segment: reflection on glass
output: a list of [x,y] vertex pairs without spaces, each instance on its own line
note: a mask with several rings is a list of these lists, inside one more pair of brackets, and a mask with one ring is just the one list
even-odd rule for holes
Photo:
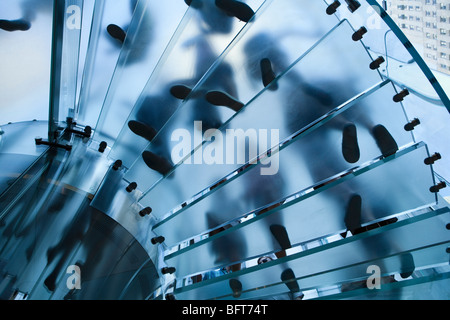
[[109,85],[112,76],[122,47],[121,41],[116,38],[114,33],[108,32],[108,26],[112,24],[122,29],[127,29],[133,15],[137,0],[115,1],[100,0],[95,2],[90,37],[86,54],[85,65],[81,85],[79,101],[76,112],[78,123],[90,126],[94,128],[101,110]]

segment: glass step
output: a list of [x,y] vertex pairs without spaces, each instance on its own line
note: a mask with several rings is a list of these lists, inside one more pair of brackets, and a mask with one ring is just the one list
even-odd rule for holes
[[[84,125],[88,125],[95,128],[109,85],[122,49],[121,42],[108,33],[107,29],[111,23],[125,29],[132,23],[133,14],[135,10],[136,1],[114,1],[101,0],[95,2],[93,10],[91,26],[91,31],[87,48],[83,72],[80,84],[80,94],[77,106],[76,115],[77,122]],[[140,1],[139,5],[138,10],[148,1]]]
[[[294,193],[301,189],[306,188],[337,173],[352,169],[368,161],[379,157],[381,153],[371,132],[374,124],[383,124],[394,138],[398,146],[405,146],[412,143],[412,137],[401,125],[404,115],[401,106],[386,98],[395,94],[392,85],[388,84],[359,101],[352,107],[313,131],[294,135],[296,140],[283,143],[276,160],[272,154],[272,167],[278,169],[274,175],[261,175],[262,169],[268,166],[260,163],[242,171],[238,170],[230,174],[222,171],[220,165],[214,170],[215,176],[221,175],[231,178],[213,188],[205,189],[189,200],[185,199],[184,205],[179,205],[164,215],[159,216],[161,204],[153,205],[154,201],[148,203],[153,207],[154,216],[160,218],[153,228],[155,232],[164,236],[166,245],[171,246],[185,239],[191,238],[211,228]],[[348,163],[342,155],[342,124],[349,122],[357,123],[359,148],[362,156],[356,163]],[[184,168],[193,167],[190,171],[192,176],[201,175],[212,170],[207,166],[188,166]],[[156,187],[150,194],[152,199],[162,198],[161,190],[169,190]],[[216,225],[207,224],[207,215],[215,221]],[[197,180],[192,179],[190,186],[193,190]],[[181,167],[175,173],[184,173]],[[368,118],[370,122],[357,121]],[[190,226],[178,229],[179,225]],[[220,210],[215,209],[220,202]],[[314,129],[307,126],[307,130]],[[373,126],[364,126],[369,123]]]
[[450,286],[450,272],[444,273],[435,273],[406,280],[386,284],[375,292],[369,289],[362,289],[345,292],[317,298],[320,300],[334,300],[338,299],[343,300],[397,300],[447,300],[449,296],[447,288]]
[[[291,245],[326,236],[340,233],[376,220],[383,220],[398,214],[436,203],[436,195],[428,190],[434,183],[431,169],[422,162],[429,155],[425,145],[419,144],[407,148],[390,157],[372,162],[358,168],[349,170],[262,207],[246,213],[239,218],[217,226],[214,215],[206,213],[206,220],[214,227],[197,236],[197,242],[179,250],[169,251],[165,258],[167,264],[176,268],[178,277],[201,271],[236,263],[248,257],[254,257],[282,250]],[[398,179],[389,179],[395,173]],[[359,198],[359,202],[354,202],[355,196]]]
[[[448,230],[444,227],[450,220],[449,208],[445,208],[398,222],[390,225],[317,247],[295,253],[279,259],[249,267],[214,278],[178,288],[174,292],[177,299],[198,299],[233,298],[233,292],[229,285],[230,278],[238,280],[242,286],[242,292],[238,299],[253,298],[261,293],[255,289],[262,289],[261,295],[266,295],[271,291],[266,289],[269,285],[276,294],[280,293],[280,286],[270,286],[295,281],[301,290],[327,284],[338,284],[352,280],[368,279],[370,275],[367,271],[369,266],[374,265],[379,267],[382,275],[403,272],[409,273],[412,269],[448,262],[448,254],[445,250],[449,243]],[[293,271],[294,277],[282,282],[280,274],[289,269]]]
[[[248,132],[260,135],[259,129],[268,130],[261,141],[252,142],[254,149],[259,144],[258,154],[265,153],[272,143],[267,142],[269,132],[277,134],[278,141],[283,141],[299,130],[348,101],[360,95],[371,88],[379,86],[381,80],[379,74],[368,67],[372,61],[363,47],[351,39],[352,28],[344,21],[331,32],[277,80],[279,89],[275,91],[266,90],[256,97],[221,128],[224,148],[222,162],[210,165],[204,164],[202,153],[206,147],[187,159],[191,164],[181,164],[170,174],[153,185],[141,200],[144,205],[154,206],[155,217],[160,218],[176,206],[213,184],[249,160],[254,160],[252,156],[244,162],[237,157],[238,152],[246,157],[250,150],[235,143],[227,145],[227,130],[233,129],[237,132]],[[138,179],[134,174],[145,178],[146,184],[151,179],[142,171],[132,169],[126,174],[126,179]],[[152,197],[164,195],[160,192],[169,188],[176,191],[164,194],[165,201],[153,202]],[[197,146],[197,132],[185,136],[194,138],[193,146]],[[172,141],[169,148],[179,148],[180,142]],[[315,98],[320,95],[332,101],[319,101]],[[261,150],[262,142],[266,141],[266,148]],[[359,121],[370,123],[370,119],[360,119]],[[189,185],[185,185],[182,181],[190,181]],[[344,49],[351,45],[354,50]],[[191,124],[189,132],[194,131]],[[393,97],[385,97],[387,101]],[[147,166],[146,171],[151,171]],[[299,87],[306,90],[298,90]],[[335,95],[335,89],[339,94]],[[229,160],[230,155],[234,156]]]

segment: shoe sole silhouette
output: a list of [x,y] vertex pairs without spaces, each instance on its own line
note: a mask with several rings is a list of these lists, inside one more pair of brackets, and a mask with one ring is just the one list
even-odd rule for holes
[[358,144],[357,133],[355,124],[349,124],[344,127],[343,131],[342,148],[342,153],[346,161],[350,163],[356,163],[360,158],[360,152]]
[[192,91],[192,89],[187,86],[183,85],[176,85],[172,87],[171,86],[170,91],[171,95],[178,99],[183,100],[187,98],[188,96]]
[[356,194],[351,197],[348,203],[345,216],[345,224],[348,230],[353,234],[357,229],[361,227],[361,214],[362,200],[361,196]]
[[111,24],[107,26],[107,31],[110,36],[115,39],[121,42],[122,43],[124,43],[126,36],[126,34],[124,30],[118,26],[114,24]]
[[234,98],[228,94],[220,91],[211,91],[206,94],[206,100],[210,103],[217,106],[225,106],[231,109],[236,112],[237,112],[242,109],[244,105],[243,103]]
[[149,141],[152,141],[155,136],[156,136],[157,132],[155,129],[141,122],[133,120],[132,120],[128,122],[128,126],[129,128],[133,133],[142,137]]
[[237,18],[242,21],[247,22],[254,16],[255,12],[246,4],[242,2],[233,0],[216,0],[215,2],[216,6],[224,11],[228,14]]
[[24,20],[20,19],[17,20],[0,20],[0,29],[2,29],[9,32],[18,31],[26,31],[30,29],[32,25],[28,22]]
[[396,142],[387,129],[382,125],[376,125],[372,130],[373,135],[380,150],[383,156],[383,157],[387,157],[391,155],[396,153],[398,150],[398,146]]
[[167,160],[166,159],[155,154],[149,151],[144,151],[142,155],[143,159],[145,163],[149,168],[154,170],[160,173],[165,176],[166,175],[171,171],[173,167],[171,163]]
[[229,281],[229,285],[233,292],[233,296],[234,298],[238,298],[241,296],[242,288],[242,284],[239,280],[235,279],[230,279]]
[[401,264],[400,276],[404,279],[405,279],[411,276],[415,269],[415,265],[413,257],[410,253],[406,253],[400,256]]
[[283,271],[281,275],[281,279],[292,293],[295,293],[300,292],[300,289],[298,284],[296,280],[295,279],[295,275],[292,269],[287,269]]

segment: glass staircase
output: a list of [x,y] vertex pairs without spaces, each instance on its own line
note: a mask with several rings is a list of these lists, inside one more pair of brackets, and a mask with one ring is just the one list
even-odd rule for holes
[[407,38],[387,13],[380,0],[313,0],[3,0],[0,4],[0,167],[0,299],[59,300],[184,300],[449,299],[450,251],[449,164],[450,102],[446,91]]

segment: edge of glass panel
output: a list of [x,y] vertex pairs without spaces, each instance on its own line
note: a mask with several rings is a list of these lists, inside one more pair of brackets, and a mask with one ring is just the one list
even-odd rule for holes
[[[396,223],[374,229],[337,241],[332,242],[306,250],[291,254],[291,255],[262,264],[253,266],[233,272],[214,278],[206,280],[193,284],[188,285],[175,289],[176,294],[200,288],[204,286],[247,274],[260,270],[272,267],[278,265],[282,265],[286,263],[300,258],[306,256],[325,251],[329,249],[341,246],[380,234],[390,230],[398,228],[435,217],[442,216],[450,211],[449,207],[445,207],[432,211],[407,219],[405,219]],[[342,266],[333,270],[339,270],[344,269],[348,266]],[[443,243],[437,243],[436,245],[445,244]],[[297,280],[303,277],[298,277]]]
[[[409,153],[426,146],[424,142],[420,142],[400,149],[397,153],[386,158],[380,157],[374,159],[358,167],[347,170],[315,184],[302,190],[259,208],[246,213],[231,221],[236,221],[254,215],[253,217],[238,225],[230,228],[210,237],[202,239],[186,247],[177,250],[177,247],[184,241],[177,244],[172,247],[165,256],[166,261],[173,258],[226,235],[234,231],[244,227],[254,222],[264,218],[273,213],[284,209],[324,191],[334,186],[358,176],[366,172],[376,168],[384,164]],[[226,222],[212,229],[205,231],[200,237],[205,234],[221,227],[230,222]],[[437,201],[437,195],[434,200]]]
[[50,86],[49,109],[49,124],[48,137],[49,141],[55,141],[56,139],[55,132],[57,132],[59,121],[59,109],[60,87],[62,73],[61,69],[62,65],[62,57],[63,53],[62,51],[63,45],[65,1],[53,0],[53,15],[52,38],[51,60],[50,75]]

